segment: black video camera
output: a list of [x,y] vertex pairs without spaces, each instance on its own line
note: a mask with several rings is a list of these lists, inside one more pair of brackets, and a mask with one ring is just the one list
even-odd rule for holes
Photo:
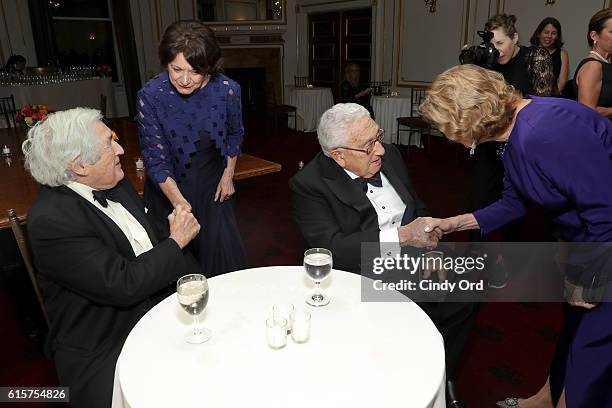
[[494,35],[492,31],[477,31],[477,34],[483,39],[482,43],[477,46],[473,46],[461,51],[459,58],[460,64],[472,64],[491,69],[495,66],[499,57],[499,53],[491,41]]

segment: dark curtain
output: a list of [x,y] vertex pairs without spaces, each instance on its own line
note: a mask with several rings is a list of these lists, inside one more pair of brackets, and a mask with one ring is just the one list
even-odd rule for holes
[[130,118],[135,116],[135,103],[137,91],[141,88],[142,84],[140,76],[135,39],[131,16],[130,2],[122,0],[111,0],[112,15],[115,27],[115,32],[117,37],[118,51],[122,66],[122,71]]
[[[36,53],[38,66],[45,66],[49,64],[55,65],[57,61],[55,61],[56,54],[55,45],[54,33],[52,25],[51,14],[48,5],[48,0],[29,0],[29,7],[32,30]],[[27,65],[33,65],[29,60]]]

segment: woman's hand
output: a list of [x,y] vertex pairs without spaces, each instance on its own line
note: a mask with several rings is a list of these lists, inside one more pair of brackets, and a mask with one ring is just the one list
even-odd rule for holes
[[233,171],[230,171],[226,168],[217,187],[215,195],[214,200],[215,201],[223,202],[231,197],[235,192],[235,188],[233,182]]
[[583,287],[570,282],[566,277],[564,283],[565,288],[564,293],[567,301],[571,306],[584,308],[588,310],[592,309],[598,305],[592,304],[585,301],[583,297]]
[[442,235],[446,235],[458,231],[474,229],[478,229],[479,227],[478,223],[472,213],[442,219],[434,218],[428,219],[425,228],[425,232],[431,233],[432,232],[436,232]]
[[187,212],[191,212],[192,208],[190,204],[185,198],[181,196],[182,197],[178,198],[175,202],[172,202],[173,208],[176,210],[182,210]]
[[159,183],[159,187],[170,202],[172,204],[173,208],[178,210],[179,208],[185,211],[190,212],[192,211],[192,207],[190,203],[185,199],[173,178],[167,177],[163,183]]
[[435,218],[429,218],[425,228],[425,232],[435,232],[442,236],[456,231],[457,227],[456,219],[450,218],[443,219]]
[[361,97],[365,96],[371,92],[371,88],[369,88],[360,92],[355,95],[355,98],[358,99],[363,98]]

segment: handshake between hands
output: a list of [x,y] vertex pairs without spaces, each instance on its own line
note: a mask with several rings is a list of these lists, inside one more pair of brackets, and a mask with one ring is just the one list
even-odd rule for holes
[[398,228],[399,241],[401,246],[411,246],[419,248],[434,249],[437,245],[439,240],[445,235],[453,232],[457,230],[457,223],[451,218],[442,219],[429,217],[419,217],[410,223]]
[[[437,247],[438,242],[446,234],[453,232],[458,228],[452,218],[442,219],[427,217],[419,217],[410,223],[398,228],[398,233],[400,242],[400,246],[409,246],[431,250]],[[430,279],[432,273],[436,272],[439,282],[447,281],[448,271],[443,268],[437,269],[430,267],[426,267],[423,271],[422,279]],[[426,257],[439,257],[443,256],[441,252],[432,251],[425,254]]]

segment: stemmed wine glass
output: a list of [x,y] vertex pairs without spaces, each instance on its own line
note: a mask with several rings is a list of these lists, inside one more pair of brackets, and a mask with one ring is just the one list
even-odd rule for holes
[[200,274],[191,274],[181,277],[177,282],[177,295],[179,302],[184,310],[194,318],[193,324],[185,336],[185,340],[189,343],[197,344],[202,343],[210,339],[211,335],[211,330],[204,328],[199,325],[199,316],[205,308],[207,304],[209,296],[209,290],[208,283],[205,276]]
[[315,292],[306,298],[306,303],[312,306],[318,307],[327,305],[330,301],[329,297],[322,293],[320,289],[320,283],[330,274],[333,264],[332,253],[328,249],[322,248],[313,248],[305,251],[303,264],[307,274],[315,283]]

